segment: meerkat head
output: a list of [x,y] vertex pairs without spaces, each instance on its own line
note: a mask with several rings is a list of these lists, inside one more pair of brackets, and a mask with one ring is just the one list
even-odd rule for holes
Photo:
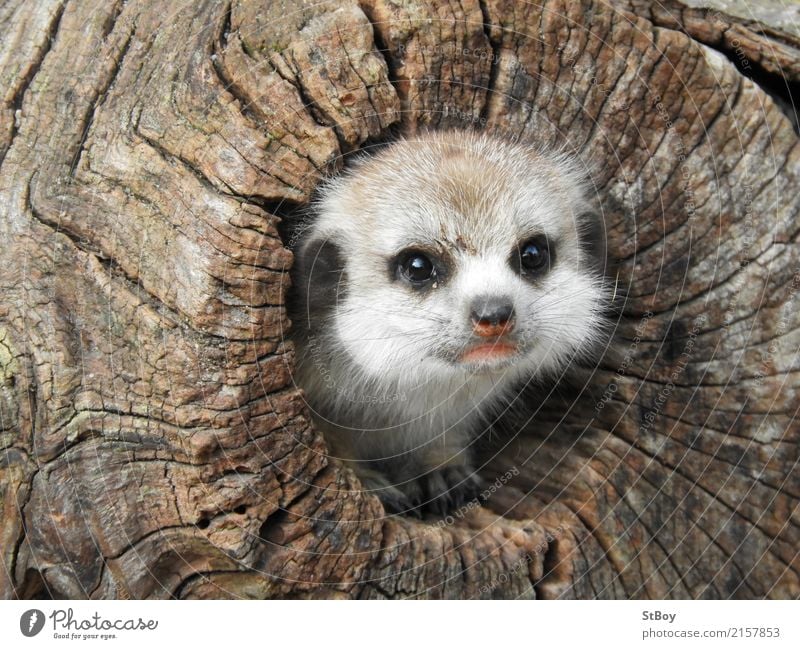
[[364,159],[322,187],[311,223],[298,254],[300,292],[303,297],[300,326],[324,334],[363,377],[377,384],[446,380],[532,376],[558,370],[591,347],[598,337],[609,298],[602,275],[584,239],[596,218],[579,168],[568,156],[544,153],[526,145],[470,133],[427,134],[397,142]]

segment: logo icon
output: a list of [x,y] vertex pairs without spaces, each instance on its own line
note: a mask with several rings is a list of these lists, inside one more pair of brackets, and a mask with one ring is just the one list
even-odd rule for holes
[[31,609],[24,612],[20,619],[20,629],[23,635],[27,637],[32,637],[38,634],[44,626],[45,621],[45,617],[43,612],[37,609]]

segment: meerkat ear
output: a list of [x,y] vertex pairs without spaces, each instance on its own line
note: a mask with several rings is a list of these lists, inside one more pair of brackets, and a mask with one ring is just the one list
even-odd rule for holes
[[580,216],[579,231],[579,242],[592,268],[600,272],[605,272],[607,268],[607,246],[605,225],[599,210],[593,209],[587,211]]
[[296,262],[297,266],[296,282],[299,294],[303,296],[304,303],[303,308],[307,308],[309,312],[321,314],[334,307],[336,303],[344,297],[345,283],[345,272],[343,259],[339,245],[331,239],[320,237],[316,237],[304,244],[299,251]]

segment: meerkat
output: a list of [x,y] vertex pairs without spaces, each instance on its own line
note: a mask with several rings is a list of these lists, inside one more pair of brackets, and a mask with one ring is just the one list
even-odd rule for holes
[[595,245],[599,218],[581,166],[570,156],[476,132],[439,132],[402,139],[368,155],[321,185],[294,250],[292,322],[296,347],[295,381],[303,388],[315,422],[325,436],[332,455],[352,466],[366,491],[375,492],[390,512],[426,510],[441,514],[477,496],[482,484],[474,469],[472,443],[486,428],[488,416],[514,398],[527,381],[557,375],[599,343],[610,293]]

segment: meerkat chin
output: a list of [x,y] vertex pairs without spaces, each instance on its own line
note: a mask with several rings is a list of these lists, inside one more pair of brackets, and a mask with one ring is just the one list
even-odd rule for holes
[[443,513],[480,493],[480,482],[473,469],[470,444],[485,429],[487,415],[514,397],[529,379],[559,373],[599,342],[610,294],[597,260],[586,244],[586,233],[597,224],[597,213],[589,199],[580,167],[568,156],[469,132],[430,133],[391,144],[323,184],[295,251],[293,324],[297,351],[295,380],[304,389],[316,423],[325,435],[333,455],[351,464],[366,490],[374,491],[392,512],[421,508]]

